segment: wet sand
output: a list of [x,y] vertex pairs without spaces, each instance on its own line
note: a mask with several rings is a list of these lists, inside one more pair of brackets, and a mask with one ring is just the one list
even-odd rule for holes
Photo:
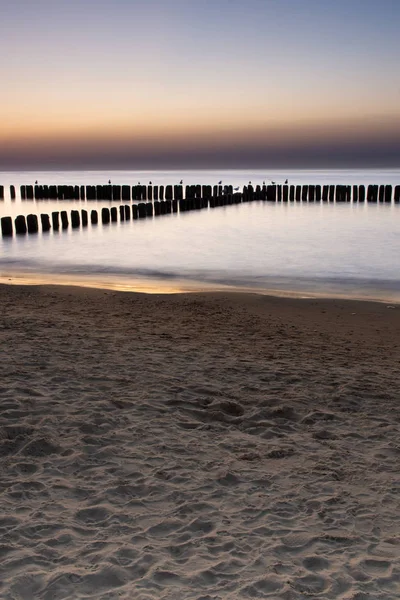
[[354,301],[286,298],[226,293],[152,295],[68,287],[0,285],[0,466],[1,513],[0,518],[0,597],[7,599],[189,599],[206,600],[246,598],[375,600],[399,598],[400,586],[400,443],[400,305]]

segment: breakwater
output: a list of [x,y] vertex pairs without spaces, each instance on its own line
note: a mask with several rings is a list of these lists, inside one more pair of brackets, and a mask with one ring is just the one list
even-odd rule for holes
[[[40,230],[46,232],[52,229],[56,231],[72,228],[86,227],[90,221],[92,225],[102,224],[106,225],[120,221],[151,218],[167,214],[212,208],[255,201],[277,202],[342,203],[400,203],[400,185],[300,185],[247,185],[240,190],[230,185],[168,185],[164,186],[142,185],[131,186],[127,185],[36,185],[20,185],[19,192],[21,201],[59,200],[60,202],[81,201],[85,203],[85,208],[78,210],[62,210],[49,213],[19,215],[14,218],[7,216],[1,217],[1,232],[4,237],[10,237],[14,235],[37,234]],[[102,207],[99,211],[95,208],[89,209],[87,203],[96,201],[118,202],[119,206]],[[17,194],[15,186],[10,185],[10,200],[15,200]],[[0,200],[4,199],[4,186],[0,186]]]

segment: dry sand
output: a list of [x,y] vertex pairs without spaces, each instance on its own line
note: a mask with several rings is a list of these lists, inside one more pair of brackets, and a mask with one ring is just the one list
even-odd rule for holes
[[0,286],[0,371],[0,496],[0,598],[5,599],[192,599],[203,600],[247,598],[380,600],[400,598],[400,368],[400,307],[388,308],[385,304],[320,300],[298,300],[234,294],[150,295],[59,287],[16,287]]

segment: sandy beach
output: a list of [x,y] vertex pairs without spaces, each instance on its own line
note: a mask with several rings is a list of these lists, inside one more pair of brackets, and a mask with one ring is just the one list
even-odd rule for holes
[[221,293],[153,295],[57,286],[0,286],[0,468],[0,598],[9,600],[60,599],[210,600],[267,598],[289,600],[322,599],[369,600],[400,598],[400,305],[340,300],[300,299]]

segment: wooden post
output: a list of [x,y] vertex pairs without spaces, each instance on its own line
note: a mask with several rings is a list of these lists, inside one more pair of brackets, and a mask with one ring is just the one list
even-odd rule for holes
[[[295,201],[295,187],[294,185],[290,185],[289,196],[290,203]],[[263,188],[263,192],[264,190],[265,185]]]
[[392,186],[390,185],[385,185],[385,189],[384,198],[385,203],[391,203],[392,199]]
[[9,237],[13,235],[13,229],[12,218],[8,216],[1,218],[1,227],[2,235],[5,237]]
[[139,203],[137,209],[138,207],[138,215],[140,219],[145,218],[146,216],[146,204],[144,203]]
[[152,185],[148,185],[147,190],[147,199],[150,201],[154,200],[153,199],[153,189]]
[[102,200],[104,199],[103,192],[103,186],[101,185],[96,185],[96,199],[98,200]]
[[365,187],[364,185],[360,185],[358,188],[358,202],[360,203],[364,203],[365,201]]
[[16,196],[15,190],[15,186],[13,185],[11,185],[10,188],[10,196],[12,200],[15,200]]
[[25,235],[27,232],[27,226],[26,219],[24,215],[20,215],[15,218],[15,226],[16,234],[20,234]]
[[93,185],[89,186],[86,186],[86,196],[88,201],[96,200],[97,199],[97,195],[96,193],[97,189],[96,186],[91,186]]
[[302,188],[302,202],[306,202],[308,198],[308,185],[303,185]]
[[336,203],[343,202],[345,199],[343,191],[343,187],[345,186],[340,185],[336,185]]
[[41,219],[42,231],[45,232],[49,231],[51,227],[50,223],[50,219],[48,214],[41,214],[40,217]]
[[162,200],[164,199],[164,187],[162,184],[159,189],[159,199]]
[[57,187],[56,185],[53,185],[49,186],[49,198],[55,200],[58,198],[57,191]]
[[357,203],[358,201],[358,187],[357,185],[353,185],[353,203]]
[[115,206],[110,209],[111,222],[117,222],[118,218],[118,212],[116,207]]
[[37,215],[33,214],[29,214],[27,217],[27,225],[28,233],[37,233],[39,229],[38,226],[38,220]]
[[81,213],[82,227],[87,227],[88,223],[88,214],[87,210],[83,209],[82,208]]
[[160,203],[158,200],[155,200],[154,203],[154,216],[159,216],[161,214]]
[[68,215],[66,211],[61,211],[60,216],[61,216],[62,230],[67,229],[69,224]]
[[309,195],[309,199],[308,197],[309,202],[314,202],[315,198],[315,186],[313,185],[309,185],[308,187]]
[[166,201],[160,201],[160,213],[161,215],[165,215],[166,213]]
[[93,225],[97,225],[98,223],[98,214],[97,210],[91,210],[91,224]]
[[2,185],[0,185],[0,200],[3,200],[4,198],[4,186]]
[[316,185],[315,190],[315,196],[316,202],[321,202],[321,194],[322,196],[321,189],[321,185]]
[[130,220],[131,216],[131,210],[129,205],[125,205],[125,219],[126,221]]
[[146,206],[146,216],[148,217],[152,217],[153,215],[153,203],[151,202],[147,202],[145,206]]
[[132,219],[135,220],[138,218],[138,206],[136,205],[132,205]]
[[159,195],[159,190],[158,186],[153,186],[153,197],[154,201],[158,201]]
[[108,208],[104,207],[103,209],[102,207],[101,217],[102,215],[102,223],[105,224],[109,224],[110,222],[110,211]]
[[25,200],[26,198],[26,187],[25,185],[21,185],[20,188],[20,194],[21,200]]
[[59,212],[55,212],[52,212],[52,226],[54,231],[58,231],[59,229]]
[[78,210],[72,210],[71,213],[71,224],[72,228],[79,228],[80,224],[80,215]]
[[400,185],[396,185],[395,187],[394,194],[394,201],[395,203],[399,203],[400,201]]
[[85,200],[85,186],[81,185],[80,188],[80,196],[81,200]]
[[112,188],[112,199],[115,201],[120,201],[121,199],[121,186],[119,185],[113,185]]
[[288,185],[284,185],[283,188],[283,200],[284,202],[288,202],[288,197],[289,189]]
[[119,206],[120,220],[121,222],[125,220],[125,207],[122,205]]
[[[172,202],[172,211],[173,213],[177,213],[178,211],[178,200],[176,199],[175,198]],[[180,199],[179,202],[181,201]]]
[[379,202],[382,203],[384,202],[385,188],[384,184],[379,186],[379,191],[378,195],[379,199]]
[[335,196],[335,187],[334,185],[330,185],[329,188],[329,202],[332,203],[334,202]]
[[296,202],[300,202],[301,201],[302,193],[302,189],[301,185],[296,185],[295,192],[295,198]]
[[374,185],[370,184],[367,189],[367,202],[376,203],[378,200],[378,185]]
[[33,186],[31,185],[27,185],[26,188],[26,198],[29,200],[33,200],[34,195],[33,190]]
[[130,201],[131,199],[131,187],[128,185],[122,185],[121,194],[122,192],[122,200],[125,201]]

